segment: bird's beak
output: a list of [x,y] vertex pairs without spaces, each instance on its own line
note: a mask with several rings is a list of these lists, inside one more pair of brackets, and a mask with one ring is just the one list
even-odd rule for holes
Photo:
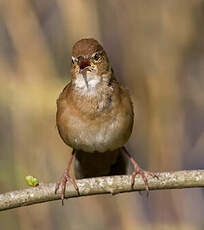
[[91,64],[89,60],[87,59],[81,59],[78,61],[78,65],[81,71],[82,71],[87,67],[91,66]]
[[79,70],[83,76],[85,83],[87,87],[88,88],[89,88],[87,78],[87,70],[86,68],[91,66],[91,64],[89,60],[88,59],[80,58],[78,62]]

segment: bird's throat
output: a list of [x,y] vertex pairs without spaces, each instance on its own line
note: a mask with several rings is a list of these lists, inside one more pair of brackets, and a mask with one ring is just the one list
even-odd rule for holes
[[79,73],[76,77],[73,83],[75,88],[78,90],[81,89],[81,91],[83,91],[87,93],[88,93],[88,91],[94,90],[97,86],[102,80],[100,76],[99,76],[94,73],[90,72],[86,72],[84,73]]
[[72,100],[74,104],[77,108],[79,110],[84,114],[97,114],[105,110],[110,107],[110,102],[114,91],[112,87],[110,86],[98,76],[91,75],[87,75],[87,84],[85,81],[83,75],[82,76],[78,76],[75,80],[72,86],[73,87],[72,94]]

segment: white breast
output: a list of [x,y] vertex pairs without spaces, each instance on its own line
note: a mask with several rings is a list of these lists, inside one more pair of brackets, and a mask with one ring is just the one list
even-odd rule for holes
[[94,73],[88,71],[87,74],[86,80],[87,79],[88,86],[87,88],[86,82],[82,74],[78,74],[75,80],[75,86],[78,88],[86,90],[86,91],[91,90],[96,87],[97,84],[100,83],[101,79],[101,77]]

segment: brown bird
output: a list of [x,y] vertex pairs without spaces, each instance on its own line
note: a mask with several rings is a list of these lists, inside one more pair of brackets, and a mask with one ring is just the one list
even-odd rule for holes
[[74,179],[70,177],[69,172],[72,161],[75,155],[75,175],[76,179],[83,178],[111,175],[118,175],[125,174],[127,166],[125,154],[129,158],[134,167],[134,171],[132,175],[132,186],[134,185],[134,181],[136,174],[140,174],[144,181],[147,192],[148,186],[147,179],[143,170],[138,165],[123,145],[128,141],[131,134],[134,120],[133,106],[128,91],[116,80],[109,60],[106,53],[101,45],[94,39],[82,39],[74,44],[72,52],[72,64],[71,69],[72,79],[63,90],[57,101],[57,108],[56,121],[60,136],[67,145],[73,148],[72,155],[65,171],[59,182],[57,183],[55,193],[59,188],[62,183],[61,199],[63,204],[66,184],[69,180],[74,186],[78,193],[80,192]]

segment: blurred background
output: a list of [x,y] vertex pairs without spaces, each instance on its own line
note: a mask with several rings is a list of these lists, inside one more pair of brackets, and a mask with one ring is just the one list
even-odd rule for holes
[[[54,182],[58,180],[67,164],[71,149],[63,143],[58,134],[55,123],[56,100],[60,92],[70,78],[71,49],[74,42],[82,38],[91,37],[98,39],[104,46],[110,58],[117,77],[130,91],[135,105],[135,124],[133,133],[127,145],[130,151],[142,168],[154,171],[171,171],[187,169],[204,169],[204,59],[204,0],[186,1],[158,0],[154,1],[134,0],[125,1],[119,0],[112,1],[72,0],[0,0],[0,188],[1,193],[13,190],[27,188],[24,179],[26,175],[32,175],[36,177],[42,182]],[[105,229],[116,230],[151,229],[172,230],[183,229],[187,230],[204,229],[204,194],[202,189],[188,189],[184,190],[160,191],[152,191],[148,200],[145,194],[134,193],[117,195],[95,196],[66,200],[64,207],[57,201],[11,210],[0,213],[0,229],[13,230],[33,230],[68,229],[72,230],[97,229],[101,230]]]

